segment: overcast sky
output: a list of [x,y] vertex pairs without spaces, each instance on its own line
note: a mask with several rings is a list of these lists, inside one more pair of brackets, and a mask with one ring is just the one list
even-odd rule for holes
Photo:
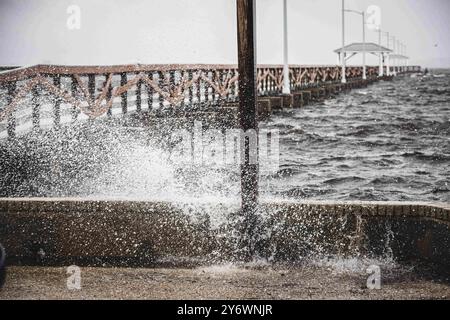
[[[99,65],[137,63],[237,63],[236,26],[236,13],[235,0],[0,0],[0,65],[30,65],[40,63],[79,65]],[[389,31],[407,45],[407,53],[411,58],[411,63],[431,67],[450,67],[450,0],[346,0],[348,9],[364,10],[370,5],[379,5],[382,13],[382,29]],[[290,64],[336,64],[336,57],[333,50],[341,46],[341,0],[288,0],[289,30],[289,50]],[[258,63],[272,63],[277,64],[282,62],[282,0],[257,0]],[[347,17],[347,43],[362,40],[361,17],[350,13]],[[81,29],[70,31],[66,24],[69,17],[66,9],[70,5],[78,5],[81,10]],[[375,32],[367,30],[368,41],[378,42],[378,37]],[[376,58],[370,58],[369,63],[376,64]],[[360,63],[357,58],[352,63]],[[383,45],[387,40],[383,37]]]

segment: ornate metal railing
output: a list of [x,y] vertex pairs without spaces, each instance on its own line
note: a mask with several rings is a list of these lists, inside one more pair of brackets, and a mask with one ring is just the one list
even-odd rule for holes
[[[136,112],[149,112],[157,115],[173,109],[188,111],[216,108],[225,102],[235,102],[238,97],[238,73],[236,65],[132,65],[110,66],[64,66],[38,65],[29,67],[0,72],[0,138],[15,136],[17,131],[22,132],[49,127],[58,127],[62,124],[80,120],[115,116]],[[293,91],[340,81],[341,73],[339,66],[300,66],[292,65],[290,69],[290,84]],[[282,93],[283,78],[282,65],[262,65],[257,68],[258,90],[259,96],[274,96]],[[362,77],[362,67],[347,67],[347,78],[351,81]],[[379,67],[367,67],[367,73],[369,77],[377,76]]]

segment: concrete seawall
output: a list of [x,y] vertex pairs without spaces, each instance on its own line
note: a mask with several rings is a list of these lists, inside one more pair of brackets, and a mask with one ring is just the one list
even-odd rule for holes
[[[220,227],[212,228],[208,219],[194,219],[172,204],[161,202],[129,201],[106,201],[79,199],[52,199],[48,198],[18,199],[0,199],[0,242],[6,247],[8,264],[19,265],[65,265],[74,263],[79,265],[150,266],[179,266],[221,261],[234,259],[237,249],[235,231],[239,224],[235,214],[231,214]],[[259,257],[270,257],[275,262],[295,263],[311,255],[357,255],[380,256],[386,254],[387,247],[396,260],[418,260],[431,261],[447,268],[450,263],[450,205],[421,203],[359,202],[338,203],[324,202],[285,202],[265,202],[261,204],[261,220],[255,233],[263,236],[256,238],[255,245]]]

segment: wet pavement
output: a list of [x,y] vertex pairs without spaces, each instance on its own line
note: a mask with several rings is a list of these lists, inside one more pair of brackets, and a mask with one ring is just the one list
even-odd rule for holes
[[0,299],[195,299],[330,299],[450,299],[450,286],[448,282],[417,275],[412,269],[396,268],[381,273],[381,290],[368,290],[367,285],[368,274],[361,271],[345,271],[328,266],[301,266],[293,268],[271,267],[236,267],[232,265],[225,265],[191,269],[141,269],[119,268],[81,268],[81,290],[68,290],[67,280],[70,276],[65,268],[37,267],[9,267],[6,286],[0,292]]

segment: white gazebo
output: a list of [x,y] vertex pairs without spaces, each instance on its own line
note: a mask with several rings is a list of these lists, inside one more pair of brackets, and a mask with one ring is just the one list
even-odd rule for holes
[[[338,58],[339,64],[345,62],[353,57],[358,54],[362,54],[367,53],[372,54],[378,57],[382,56],[381,57],[380,62],[380,70],[379,75],[381,76],[383,73],[383,61],[387,62],[386,63],[388,75],[389,75],[389,68],[390,70],[389,61],[389,57],[393,51],[391,49],[381,46],[377,44],[368,42],[369,43],[353,43],[345,46],[345,47],[337,49],[334,52],[338,54]],[[343,56],[344,59],[342,59],[342,54]]]

